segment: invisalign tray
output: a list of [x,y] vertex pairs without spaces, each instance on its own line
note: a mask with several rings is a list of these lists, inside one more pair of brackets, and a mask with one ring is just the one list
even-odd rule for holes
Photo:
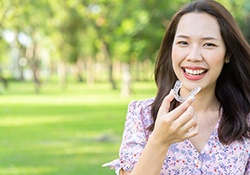
[[177,80],[175,84],[173,89],[174,93],[174,97],[177,101],[181,103],[188,99],[190,97],[192,97],[196,95],[201,89],[201,87],[197,87],[192,90],[191,91],[185,98],[184,96],[184,98],[179,95],[179,91],[182,86],[182,82],[178,80]]

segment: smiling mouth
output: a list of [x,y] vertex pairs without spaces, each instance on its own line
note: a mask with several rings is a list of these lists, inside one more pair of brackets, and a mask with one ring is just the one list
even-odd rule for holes
[[191,76],[198,76],[203,74],[207,72],[207,70],[203,69],[193,69],[183,68],[183,71],[187,74]]

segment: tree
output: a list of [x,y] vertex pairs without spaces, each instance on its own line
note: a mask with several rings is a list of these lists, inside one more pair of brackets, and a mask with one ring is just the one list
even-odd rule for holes
[[[61,87],[66,87],[69,67],[74,67],[78,81],[82,82],[86,76],[86,82],[94,82],[95,64],[105,61],[108,74],[107,79],[114,90],[118,87],[117,83],[120,77],[122,77],[122,93],[128,96],[131,92],[131,85],[133,80],[140,80],[142,75],[145,74],[145,67],[152,67],[165,31],[171,17],[182,4],[191,0],[162,1],[146,0],[139,0],[137,1],[129,0],[67,0],[63,1],[57,0],[52,1],[48,0],[41,0],[37,1],[31,0],[2,0],[0,3],[0,33],[8,31],[12,32],[15,36],[12,45],[8,46],[17,50],[15,63],[20,71],[20,79],[22,79],[22,70],[28,67],[23,67],[17,64],[19,59],[23,58],[27,59],[29,68],[33,73],[33,81],[38,93],[42,80],[40,74],[40,70],[44,67],[45,61],[52,73],[57,69],[58,79]],[[250,38],[249,27],[249,12],[250,6],[247,0],[218,0],[228,7],[233,12],[247,38]],[[114,76],[114,66],[118,63],[121,68],[122,76]],[[0,46],[4,51],[6,46],[6,41],[0,39]]]

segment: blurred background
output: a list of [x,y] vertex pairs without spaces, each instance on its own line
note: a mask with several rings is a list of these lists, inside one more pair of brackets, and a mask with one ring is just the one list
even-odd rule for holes
[[[158,1],[148,0],[43,0],[1,0],[0,5],[0,175],[104,175],[115,174],[108,168],[102,168],[101,165],[118,157],[118,153],[128,104],[133,100],[139,100],[154,97],[156,89],[153,79],[154,62],[165,30],[172,16],[178,8],[191,0]],[[246,38],[250,41],[250,0],[217,0],[229,9],[238,22]]]

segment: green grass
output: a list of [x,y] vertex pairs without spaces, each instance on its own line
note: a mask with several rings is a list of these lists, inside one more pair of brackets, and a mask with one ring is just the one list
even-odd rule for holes
[[16,83],[9,83],[9,88],[0,94],[0,175],[102,175],[110,175],[115,174],[113,170],[101,167],[102,164],[117,158],[128,104],[132,99],[144,99],[154,96],[155,92],[155,86],[153,82],[135,83],[133,86],[134,93],[130,98],[121,97],[118,90],[112,91],[109,84],[101,84],[89,85],[73,83],[68,85],[64,91],[60,90],[58,84],[47,84],[43,85],[40,94],[34,94],[33,83]]

